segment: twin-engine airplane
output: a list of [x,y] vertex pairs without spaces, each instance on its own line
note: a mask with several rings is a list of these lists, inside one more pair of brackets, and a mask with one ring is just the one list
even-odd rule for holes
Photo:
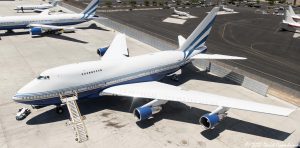
[[45,33],[53,33],[57,34],[65,32],[74,32],[76,29],[73,27],[67,26],[69,25],[73,25],[89,21],[90,20],[97,18],[97,16],[95,16],[96,10],[99,4],[100,0],[93,0],[86,8],[84,11],[78,14],[61,14],[49,15],[49,9],[45,10],[41,13],[39,15],[15,16],[0,17],[0,30],[6,30],[11,31],[14,29],[25,29],[29,28],[32,36],[39,36],[44,34]]
[[24,10],[32,10],[36,12],[42,12],[43,10],[52,8],[57,6],[58,2],[57,0],[54,0],[49,3],[42,4],[38,5],[25,5],[17,6],[15,10],[17,10],[17,12],[21,11],[24,12]]
[[170,101],[194,103],[216,106],[216,110],[202,116],[199,121],[206,129],[210,129],[216,126],[222,119],[226,117],[228,109],[232,108],[257,112],[287,116],[294,110],[286,108],[236,99],[198,91],[186,90],[179,87],[159,82],[164,77],[177,71],[195,59],[246,59],[241,57],[212,54],[204,54],[207,49],[205,44],[219,8],[215,7],[211,11],[197,27],[187,39],[179,36],[180,46],[178,50],[166,51],[162,51],[138,56],[130,57],[127,48],[126,39],[124,34],[117,34],[108,48],[100,48],[98,52],[102,57],[100,61],[93,61],[66,65],[50,69],[43,72],[36,78],[19,90],[13,98],[14,101],[25,104],[45,106],[50,105],[55,105],[59,107],[62,103],[60,99],[60,95],[70,95],[77,92],[79,100],[93,96],[102,96],[111,95],[155,99],[150,102],[134,109],[134,114],[139,120],[144,120],[150,118],[154,114],[159,112],[162,108],[161,106]]

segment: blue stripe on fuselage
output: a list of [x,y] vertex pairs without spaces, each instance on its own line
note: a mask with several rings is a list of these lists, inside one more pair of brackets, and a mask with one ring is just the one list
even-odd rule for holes
[[[178,70],[178,68],[174,69],[173,69],[159,73],[142,77],[117,84],[111,85],[113,86],[108,86],[104,88],[100,88],[84,92],[78,93],[78,99],[86,99],[92,96],[99,95],[100,92],[106,88],[118,85],[134,83],[142,82],[155,81],[162,79],[164,76],[170,73],[172,73]],[[61,104],[60,98],[56,97],[52,98],[43,99],[26,101],[19,100],[15,100],[16,102],[21,103],[32,105],[52,105]],[[15,96],[22,97],[35,96],[33,95],[23,94],[19,94]]]
[[[0,26],[0,30],[5,30],[20,29],[25,29],[30,27],[26,27],[29,25],[17,25],[15,26]],[[58,23],[48,23],[44,25],[47,25],[62,26],[70,25],[74,25],[79,24],[85,22],[85,20],[81,20],[83,21],[74,22],[70,22]]]

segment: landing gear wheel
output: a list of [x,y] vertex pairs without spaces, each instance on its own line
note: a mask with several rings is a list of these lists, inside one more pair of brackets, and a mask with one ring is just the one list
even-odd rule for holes
[[56,109],[56,113],[58,114],[62,114],[64,110],[63,109],[61,106],[57,106]]

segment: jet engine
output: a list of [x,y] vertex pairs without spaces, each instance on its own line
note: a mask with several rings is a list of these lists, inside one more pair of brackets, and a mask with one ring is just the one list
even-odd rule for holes
[[200,117],[199,121],[202,126],[206,129],[212,129],[222,121],[227,115],[227,113],[226,113],[229,109],[230,108],[222,107],[218,107],[215,111],[206,114],[201,117]]
[[159,100],[154,100],[142,106],[135,109],[133,113],[136,118],[137,116],[138,121],[143,121],[141,120],[149,119],[152,115],[157,113],[161,111],[162,109],[161,105],[165,104],[166,102],[167,104],[167,101]]
[[30,29],[30,32],[32,36],[40,35],[45,32],[41,29],[43,28],[38,27],[34,27]]
[[101,58],[103,56],[109,47],[110,46],[106,47],[105,47],[97,49],[97,53]]

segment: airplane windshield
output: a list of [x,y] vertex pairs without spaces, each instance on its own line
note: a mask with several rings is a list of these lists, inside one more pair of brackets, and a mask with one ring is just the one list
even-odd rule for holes
[[41,75],[36,78],[39,80],[46,79],[50,79],[50,77],[48,76],[41,76]]

